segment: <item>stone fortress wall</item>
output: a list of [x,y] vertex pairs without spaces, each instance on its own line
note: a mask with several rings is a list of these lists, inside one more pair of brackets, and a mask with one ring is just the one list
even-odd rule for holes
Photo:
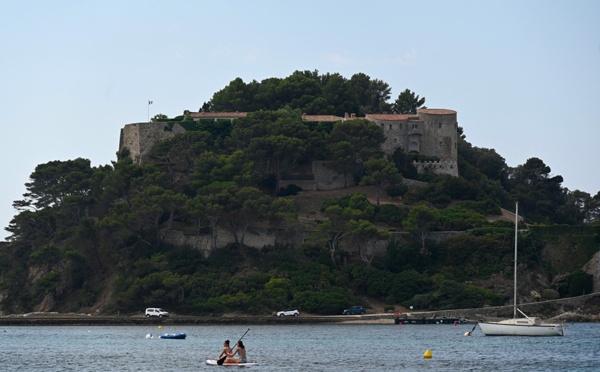
[[144,123],[134,123],[125,125],[121,130],[120,136],[119,151],[120,152],[127,148],[130,152],[129,156],[133,159],[134,163],[140,164],[146,161],[148,155],[155,143],[161,140],[173,137],[178,134],[183,133],[186,131],[181,125],[175,124],[170,132],[165,129],[167,123],[161,122],[146,122]]
[[440,162],[414,162],[419,172],[431,172],[441,174],[449,174],[453,176],[458,176],[457,153],[458,128],[456,111],[440,109],[419,109],[416,115],[384,114],[369,114],[365,118],[380,125],[384,131],[386,138],[382,148],[386,154],[391,154],[400,146],[406,153],[415,153],[440,158]]
[[[361,119],[373,122],[381,126],[386,138],[381,148],[386,154],[390,155],[400,146],[405,152],[421,154],[432,157],[436,157],[441,160],[434,162],[418,162],[414,163],[419,172],[429,172],[458,176],[457,157],[458,124],[456,111],[443,109],[419,109],[416,115],[392,114],[369,114],[364,117],[357,117],[353,114],[342,117],[330,115],[303,115],[302,120],[307,121],[332,121]],[[127,148],[134,163],[139,164],[143,163],[154,144],[160,140],[172,137],[186,131],[180,124],[175,124],[170,132],[165,130],[166,122],[130,123],[121,130],[119,152]],[[317,189],[328,189],[342,187],[350,185],[349,181],[327,172],[323,162],[316,162],[313,166],[313,170]],[[187,111],[183,113],[195,120],[206,119],[228,119],[232,120],[245,117],[247,113],[232,112],[228,113],[192,112]]]

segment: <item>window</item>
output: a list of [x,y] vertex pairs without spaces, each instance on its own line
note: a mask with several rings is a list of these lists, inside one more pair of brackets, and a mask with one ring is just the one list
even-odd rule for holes
[[381,124],[381,128],[384,129],[385,129],[384,124]]
[[442,142],[439,142],[438,145],[439,148],[442,148]]
[[389,128],[389,130],[392,130],[392,126],[390,123]]
[[417,130],[418,129],[418,125],[417,124],[413,124],[412,127],[413,130]]
[[413,141],[414,142],[410,142],[410,147],[418,147],[417,143]]
[[394,143],[397,143],[397,139],[395,137],[394,139]]
[[442,123],[439,123],[439,128],[442,128]]

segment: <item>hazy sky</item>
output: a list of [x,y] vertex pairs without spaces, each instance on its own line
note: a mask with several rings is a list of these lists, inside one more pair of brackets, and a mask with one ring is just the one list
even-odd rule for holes
[[8,236],[4,229],[15,214],[11,202],[22,198],[25,183],[38,164],[81,157],[91,159],[93,167],[116,161],[120,129],[127,123],[144,121],[160,112],[172,118],[187,109],[197,111],[204,102],[238,76],[247,82],[273,77],[285,78],[297,70],[318,70],[321,74],[338,72],[348,79],[359,71],[391,85],[393,102],[406,87],[426,98],[426,107],[456,110],[468,141],[477,147],[494,148],[512,167],[525,163],[529,157],[538,157],[565,179],[562,186],[595,194],[600,190],[600,145],[600,1],[413,1],[186,1],[26,1],[0,0],[0,117],[1,129],[0,240]]

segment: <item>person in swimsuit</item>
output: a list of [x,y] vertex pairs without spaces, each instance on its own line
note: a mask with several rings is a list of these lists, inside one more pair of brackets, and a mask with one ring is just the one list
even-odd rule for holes
[[230,342],[229,340],[225,340],[223,345],[224,347],[223,351],[221,353],[217,359],[220,360],[223,355],[227,356],[226,357],[225,363],[226,362],[228,363],[231,362],[231,358],[229,357],[231,352]]
[[[238,348],[235,352],[228,354],[228,355],[233,358],[227,360],[227,362],[232,363],[247,363],[247,359],[245,346],[241,340],[240,339],[237,343]],[[238,354],[240,359],[234,358],[235,354]]]

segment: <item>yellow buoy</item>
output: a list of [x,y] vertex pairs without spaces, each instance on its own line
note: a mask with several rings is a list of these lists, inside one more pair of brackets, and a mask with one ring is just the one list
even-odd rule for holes
[[158,326],[158,329],[162,329],[162,326]]
[[423,357],[427,359],[428,359],[432,358],[432,354],[429,349],[424,353]]

